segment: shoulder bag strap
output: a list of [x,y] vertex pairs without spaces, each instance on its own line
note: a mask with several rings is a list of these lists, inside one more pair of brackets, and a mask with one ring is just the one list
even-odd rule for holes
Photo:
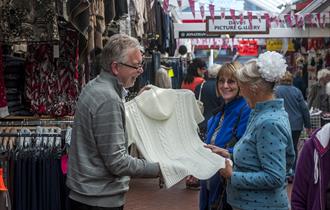
[[203,81],[200,87],[198,99],[200,102],[201,99],[201,94],[202,96],[201,92],[202,94],[202,89],[205,82],[206,81]]
[[233,147],[236,143],[238,140],[237,135],[236,137],[237,133],[237,130],[243,110],[247,105],[246,103],[245,105],[241,107],[239,114],[234,124],[232,131],[232,137],[226,145],[226,148]]

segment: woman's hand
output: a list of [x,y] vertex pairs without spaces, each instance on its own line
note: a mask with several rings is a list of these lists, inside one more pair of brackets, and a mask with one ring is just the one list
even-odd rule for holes
[[218,147],[214,145],[208,144],[209,145],[204,145],[205,148],[207,148],[211,149],[212,152],[217,154],[225,158],[230,158],[230,154],[228,150]]
[[231,160],[226,159],[225,164],[226,165],[224,169],[220,169],[220,171],[219,171],[221,176],[225,177],[223,178],[228,178],[232,176],[232,165],[230,161]]

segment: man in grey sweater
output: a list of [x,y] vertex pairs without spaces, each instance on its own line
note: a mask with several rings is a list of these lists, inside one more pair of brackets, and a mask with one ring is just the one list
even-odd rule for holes
[[134,158],[128,154],[127,147],[128,142],[125,123],[125,112],[123,100],[126,91],[125,88],[132,87],[137,77],[143,72],[141,47],[137,39],[124,35],[115,35],[110,38],[108,43],[104,48],[101,55],[101,64],[103,69],[99,75],[85,86],[80,95],[77,104],[69,154],[67,181],[67,185],[70,189],[70,200],[71,210],[81,210],[85,209],[94,210],[98,209],[109,210],[122,210],[125,202],[125,194],[128,190],[130,177],[144,177],[151,178],[160,176],[160,168],[158,163],[151,163],[144,160]]

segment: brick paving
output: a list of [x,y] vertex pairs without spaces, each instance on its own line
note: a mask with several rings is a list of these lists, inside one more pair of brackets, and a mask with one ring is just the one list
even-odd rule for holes
[[159,188],[158,179],[131,179],[130,189],[127,195],[127,201],[124,210],[198,210],[198,190],[187,190],[183,181],[174,186],[169,189],[165,189],[165,187],[161,189]]
[[[131,179],[130,189],[127,195],[127,201],[124,210],[198,210],[198,190],[189,190],[185,188],[185,184],[183,181],[169,189],[164,188],[160,189],[158,183],[158,179]],[[291,191],[291,185],[288,186],[289,197],[290,199]]]

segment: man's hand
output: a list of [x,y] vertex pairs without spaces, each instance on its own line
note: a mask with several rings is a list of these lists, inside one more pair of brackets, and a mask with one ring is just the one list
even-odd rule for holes
[[220,171],[219,171],[221,176],[225,177],[223,178],[228,178],[232,176],[232,165],[230,161],[231,160],[226,159],[225,163],[226,165],[224,169],[220,169]]
[[205,148],[207,148],[211,149],[212,152],[222,156],[222,157],[226,158],[230,158],[230,154],[228,150],[218,147],[214,145],[208,144],[209,145],[204,145]]

